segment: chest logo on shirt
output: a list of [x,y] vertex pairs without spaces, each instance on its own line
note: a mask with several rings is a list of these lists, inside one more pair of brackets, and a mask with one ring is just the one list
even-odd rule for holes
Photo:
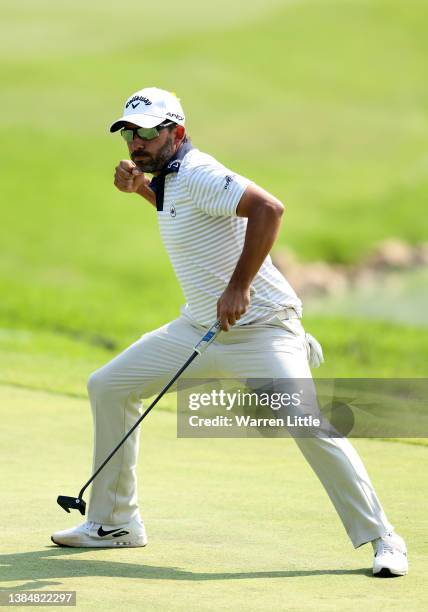
[[178,170],[180,166],[181,163],[180,160],[174,160],[168,164],[167,169],[174,170]]
[[171,217],[176,217],[176,209],[174,205],[172,204],[171,203],[170,209],[170,213]]

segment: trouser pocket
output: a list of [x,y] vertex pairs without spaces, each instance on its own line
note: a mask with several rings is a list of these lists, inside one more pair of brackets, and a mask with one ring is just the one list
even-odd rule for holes
[[301,337],[305,347],[309,364],[311,367],[316,368],[320,366],[324,361],[322,346],[315,337],[305,331],[300,319],[294,318],[283,320],[276,314],[269,322],[271,325],[280,326],[288,331],[297,337]]

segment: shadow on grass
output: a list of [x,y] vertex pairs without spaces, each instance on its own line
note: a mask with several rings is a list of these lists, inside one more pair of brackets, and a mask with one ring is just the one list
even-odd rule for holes
[[12,583],[26,580],[27,582],[18,586],[0,587],[0,590],[20,590],[41,588],[47,586],[58,586],[63,583],[54,580],[63,578],[97,576],[165,580],[204,581],[279,578],[289,578],[325,575],[350,575],[354,574],[371,576],[371,572],[367,568],[361,569],[330,569],[274,571],[234,572],[193,572],[174,567],[153,566],[149,565],[107,561],[99,561],[69,558],[67,556],[74,555],[96,550],[79,548],[69,549],[54,547],[47,547],[42,550],[21,553],[0,555],[0,579],[3,583],[7,581]]

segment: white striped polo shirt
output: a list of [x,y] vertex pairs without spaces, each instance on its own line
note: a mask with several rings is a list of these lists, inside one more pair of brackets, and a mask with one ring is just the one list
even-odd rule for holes
[[[251,181],[231,171],[209,155],[193,147],[183,158],[178,172],[166,175],[163,210],[157,212],[161,236],[187,303],[181,309],[182,313],[201,325],[210,326],[215,322],[217,315],[217,302],[229,282],[243,248],[248,219],[235,215],[240,198]],[[293,306],[301,317],[301,302],[287,281],[267,256],[251,284],[251,302],[247,311],[235,325],[246,324],[286,306]]]

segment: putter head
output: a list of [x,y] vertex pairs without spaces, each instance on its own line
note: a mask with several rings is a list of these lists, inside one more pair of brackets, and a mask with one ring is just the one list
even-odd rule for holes
[[85,515],[86,504],[84,500],[80,498],[71,497],[65,496],[58,496],[57,502],[66,512],[70,513],[70,509],[77,509],[83,515]]

